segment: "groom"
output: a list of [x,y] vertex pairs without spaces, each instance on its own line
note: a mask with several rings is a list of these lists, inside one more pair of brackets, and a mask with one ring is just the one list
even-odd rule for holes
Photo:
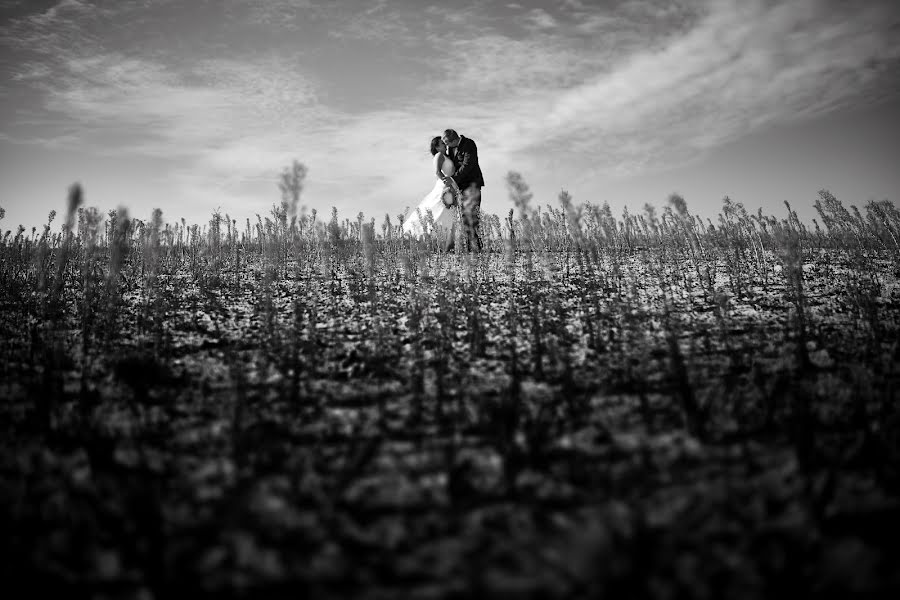
[[[446,129],[442,136],[442,140],[447,147],[449,156],[453,159],[456,169],[455,174],[444,179],[445,183],[449,184],[448,180],[453,179],[462,193],[462,215],[467,251],[481,251],[483,247],[482,241],[478,232],[480,220],[481,189],[484,185],[484,179],[478,162],[477,147],[474,141],[458,134],[454,129]],[[452,237],[447,250],[453,249],[455,241]]]

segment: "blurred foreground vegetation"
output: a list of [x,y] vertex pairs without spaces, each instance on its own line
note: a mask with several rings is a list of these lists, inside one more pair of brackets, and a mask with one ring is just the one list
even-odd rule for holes
[[577,205],[564,192],[555,206],[532,208],[529,188],[515,172],[506,180],[516,210],[482,217],[483,253],[443,253],[444,230],[415,241],[401,235],[402,218],[342,220],[298,210],[305,170],[297,164],[282,177],[283,202],[253,222],[215,213],[208,224],[165,223],[157,210],[149,222],[83,207],[80,187],[72,188],[62,229],[7,231],[0,243],[0,408],[3,440],[0,451],[0,573],[32,590],[116,597],[195,595],[347,597],[592,597],[603,593],[656,598],[887,595],[900,591],[895,562],[900,540],[886,524],[900,519],[900,434],[898,320],[900,316],[900,211],[887,201],[849,210],[824,190],[811,229],[786,205],[785,216],[753,215],[726,198],[716,223],[690,214],[684,199],[673,195],[665,207],[614,217],[607,206]]

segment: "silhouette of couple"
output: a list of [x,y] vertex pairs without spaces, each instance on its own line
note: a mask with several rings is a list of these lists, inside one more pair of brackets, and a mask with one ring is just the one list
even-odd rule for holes
[[481,190],[484,185],[483,175],[479,165],[476,143],[472,139],[461,136],[453,129],[446,129],[442,135],[432,138],[430,146],[436,180],[434,187],[407,217],[403,225],[403,231],[417,237],[428,232],[428,224],[423,221],[427,210],[431,211],[436,229],[440,227],[449,234],[445,247],[447,251],[454,250],[456,215],[459,210],[463,227],[465,251],[482,251],[483,244],[478,231],[480,222]]

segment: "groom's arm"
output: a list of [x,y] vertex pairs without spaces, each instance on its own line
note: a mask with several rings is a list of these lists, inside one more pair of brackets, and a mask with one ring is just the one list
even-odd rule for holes
[[472,173],[478,164],[477,151],[477,147],[474,141],[469,139],[465,149],[460,149],[457,158],[458,163],[456,171],[453,178],[462,189],[461,181],[469,181],[472,177]]

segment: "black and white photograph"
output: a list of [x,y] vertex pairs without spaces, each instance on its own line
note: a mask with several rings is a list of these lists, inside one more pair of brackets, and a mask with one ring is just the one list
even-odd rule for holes
[[0,0],[0,597],[93,599],[276,598],[403,600],[640,598],[645,599],[900,598],[900,3],[894,0],[9,0]]

